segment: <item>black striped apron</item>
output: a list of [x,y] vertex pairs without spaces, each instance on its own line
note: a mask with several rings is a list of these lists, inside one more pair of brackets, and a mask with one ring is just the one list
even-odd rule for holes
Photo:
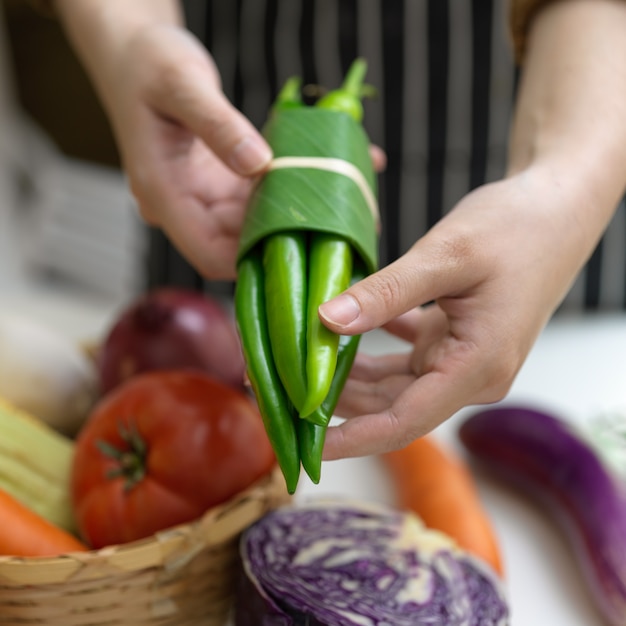
[[[384,264],[400,256],[471,189],[503,176],[508,134],[517,76],[507,32],[505,0],[187,0],[184,4],[189,28],[205,43],[219,66],[226,95],[259,128],[277,91],[288,75],[301,74],[305,83],[337,86],[353,58],[363,55],[369,63],[368,80],[379,88],[379,97],[365,103],[365,126],[372,140],[386,150],[389,165],[380,179],[380,201],[383,220],[380,261]],[[561,310],[623,308],[626,304],[626,207],[623,201],[610,227],[562,305]],[[196,287],[227,294],[231,285],[204,283],[158,232],[153,232],[148,274],[150,284],[177,284]]]

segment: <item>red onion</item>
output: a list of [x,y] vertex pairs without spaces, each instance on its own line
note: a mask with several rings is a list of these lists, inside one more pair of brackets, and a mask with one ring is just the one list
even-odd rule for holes
[[233,316],[220,302],[199,292],[179,288],[165,287],[147,292],[133,302],[116,318],[98,353],[98,363],[101,392],[106,393],[122,382],[141,372],[159,369],[193,368],[203,371],[231,386],[238,388],[243,386],[245,368],[242,351]]

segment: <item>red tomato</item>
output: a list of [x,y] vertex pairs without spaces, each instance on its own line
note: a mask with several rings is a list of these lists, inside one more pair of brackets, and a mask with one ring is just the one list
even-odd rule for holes
[[93,548],[122,543],[150,536],[157,531],[196,519],[211,507],[227,500],[270,471],[276,461],[256,406],[243,393],[200,372],[169,370],[138,375],[107,395],[98,403],[78,436],[72,472],[72,495],[79,529],[85,541]]

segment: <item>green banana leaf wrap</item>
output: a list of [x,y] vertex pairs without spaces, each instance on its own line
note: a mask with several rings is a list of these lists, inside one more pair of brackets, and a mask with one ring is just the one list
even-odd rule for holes
[[[270,170],[262,177],[252,194],[239,243],[238,260],[268,235],[281,231],[298,229],[329,232],[340,235],[350,242],[370,274],[378,269],[378,248],[379,220],[358,184],[347,174],[311,167],[296,166]],[[275,160],[284,157],[324,157],[348,162],[359,170],[375,199],[377,191],[376,178],[369,151],[369,140],[362,126],[346,113],[312,107],[303,107],[273,112],[262,132],[273,150]]]

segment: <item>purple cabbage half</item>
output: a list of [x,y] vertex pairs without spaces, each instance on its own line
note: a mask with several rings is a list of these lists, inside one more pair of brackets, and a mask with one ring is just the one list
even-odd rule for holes
[[506,626],[508,622],[508,606],[499,580],[492,570],[460,549],[444,534],[426,528],[416,516],[381,506],[361,503],[320,500],[290,505],[269,513],[245,532],[241,539],[242,573],[236,594],[235,626]]

